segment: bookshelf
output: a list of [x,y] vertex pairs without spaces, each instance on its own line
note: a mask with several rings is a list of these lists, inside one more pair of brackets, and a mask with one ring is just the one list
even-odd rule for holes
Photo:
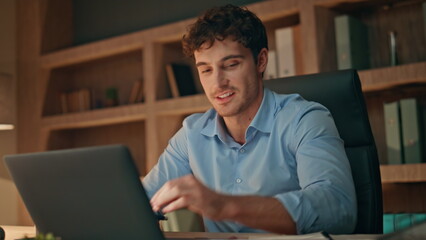
[[404,165],[383,165],[380,167],[381,173],[382,183],[420,183],[425,181],[426,177],[426,164],[406,164]]
[[[210,106],[196,78],[198,94],[176,98],[172,98],[165,68],[168,63],[177,62],[190,65],[197,76],[192,60],[184,58],[181,52],[180,40],[186,28],[194,19],[180,21],[145,30],[126,34],[76,46],[72,46],[72,0],[40,0],[30,1],[18,0],[17,5],[18,15],[18,69],[20,73],[18,85],[18,152],[28,152],[116,143],[127,143],[143,176],[156,162],[171,136],[178,130],[184,117],[192,113],[206,111]],[[297,66],[305,74],[337,70],[336,48],[333,17],[343,14],[349,14],[359,19],[370,27],[370,43],[373,47],[371,69],[363,70],[359,73],[381,162],[386,162],[386,154],[383,121],[383,102],[408,96],[426,96],[426,41],[420,0],[395,1],[367,0],[289,0],[285,1],[264,1],[247,6],[264,21],[270,41],[270,48],[275,49],[275,29],[292,26],[300,27],[301,61]],[[426,188],[425,163],[416,165],[381,166],[382,174],[385,212],[425,211]],[[92,107],[90,111],[62,113],[58,93],[89,87],[92,93]],[[389,30],[390,26],[399,32],[398,39],[401,66],[389,66],[388,39],[382,36]],[[106,87],[118,88],[119,106],[96,108],[96,100],[104,100]],[[141,103],[127,104],[132,85],[137,79],[143,82],[144,98]],[[23,212],[22,223],[28,223],[29,219]],[[405,200],[406,196],[410,196],[410,203]]]

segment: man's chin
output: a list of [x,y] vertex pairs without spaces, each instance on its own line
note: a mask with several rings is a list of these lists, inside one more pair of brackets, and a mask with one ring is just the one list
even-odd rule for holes
[[225,110],[215,108],[215,109],[219,116],[224,117],[231,117],[236,115],[238,113],[235,111],[223,111]]
[[226,104],[220,105],[214,104],[213,107],[218,114],[219,116],[224,117],[231,117],[237,115],[240,111],[240,109],[239,108],[235,106],[230,103]]

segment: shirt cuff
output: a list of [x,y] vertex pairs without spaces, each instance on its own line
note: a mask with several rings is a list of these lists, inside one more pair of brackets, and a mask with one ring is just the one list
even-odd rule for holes
[[279,200],[287,210],[293,220],[296,224],[297,234],[305,234],[310,232],[310,230],[314,223],[318,218],[318,213],[312,208],[312,204],[309,201],[309,199],[303,197],[303,193],[300,191],[292,191],[294,192],[289,192],[281,194],[276,195],[275,198]]

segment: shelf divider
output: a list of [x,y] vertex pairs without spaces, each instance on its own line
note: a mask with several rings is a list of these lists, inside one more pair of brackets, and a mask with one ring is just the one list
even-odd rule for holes
[[417,164],[410,164],[388,165],[381,165],[380,167],[382,183],[422,183],[420,182],[426,183],[426,163],[421,163]]
[[388,67],[366,70],[359,71],[359,74],[362,85],[362,89],[364,92],[375,91],[383,90],[398,86],[407,84],[422,83],[426,83],[426,62],[421,62],[417,63],[406,64],[397,66]]

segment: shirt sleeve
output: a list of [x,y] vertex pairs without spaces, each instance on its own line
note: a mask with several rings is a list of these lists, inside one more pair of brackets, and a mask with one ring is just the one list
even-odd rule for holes
[[144,178],[142,182],[146,192],[150,199],[167,181],[192,173],[189,164],[188,157],[187,144],[185,132],[185,128],[181,128],[170,140],[167,147],[161,155],[157,163]]
[[275,196],[282,203],[296,223],[298,233],[301,234],[313,232],[324,231],[332,233],[349,233],[353,232],[356,223],[357,211],[355,190],[350,167],[344,148],[344,143],[340,138],[331,115],[327,109],[320,105],[312,103],[306,110],[300,112],[294,123],[293,141],[291,147],[294,152],[296,163],[296,169],[299,181],[300,190],[279,194]]

